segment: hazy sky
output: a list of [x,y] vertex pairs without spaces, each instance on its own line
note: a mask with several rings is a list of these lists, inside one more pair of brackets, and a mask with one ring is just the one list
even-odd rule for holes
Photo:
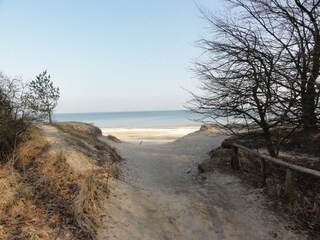
[[[89,112],[112,111],[158,110],[181,109],[190,96],[183,88],[194,90],[198,84],[197,79],[193,78],[194,74],[190,70],[192,60],[200,55],[200,50],[193,46],[194,42],[201,36],[205,29],[206,25],[203,21],[193,0],[58,0],[0,0],[0,27],[1,31],[0,46],[0,70],[11,77],[19,75],[27,82],[44,70],[48,70],[55,85],[60,87],[61,95],[56,112]],[[221,5],[220,0],[195,0],[198,4],[217,12]]]

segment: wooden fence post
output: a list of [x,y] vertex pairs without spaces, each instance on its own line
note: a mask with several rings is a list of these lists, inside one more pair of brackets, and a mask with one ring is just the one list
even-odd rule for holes
[[238,151],[238,147],[234,146],[231,147],[232,150],[231,165],[232,168],[236,170],[238,170],[240,167],[239,160]]
[[287,168],[286,173],[286,177],[284,193],[284,199],[285,203],[289,203],[293,200],[294,196],[295,188],[295,171],[291,169]]

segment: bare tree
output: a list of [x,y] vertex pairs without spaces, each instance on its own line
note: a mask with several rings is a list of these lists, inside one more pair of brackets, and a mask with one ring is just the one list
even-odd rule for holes
[[270,155],[276,156],[283,138],[276,143],[271,134],[272,130],[302,127],[306,130],[312,130],[318,127],[317,111],[319,96],[318,82],[320,65],[319,7],[320,1],[310,0],[301,1],[297,0],[226,0],[232,7],[232,17],[218,18],[209,12],[201,11],[211,30],[210,34],[198,41],[198,46],[204,50],[200,60],[195,63],[195,72],[201,80],[203,93],[202,95],[193,94],[193,99],[190,106],[191,110],[219,122],[221,124],[240,122],[250,124],[250,129],[256,126],[263,131]]
[[271,136],[271,129],[282,125],[288,118],[291,108],[293,104],[291,91],[283,87],[287,81],[279,74],[278,69],[279,62],[284,52],[280,51],[275,54],[268,46],[263,37],[261,32],[252,30],[250,24],[246,24],[238,25],[235,21],[217,19],[208,14],[204,13],[206,20],[210,22],[214,29],[214,36],[210,39],[203,39],[198,42],[199,47],[203,48],[205,52],[205,60],[196,62],[195,67],[195,71],[202,82],[202,89],[205,93],[201,96],[194,94],[191,103],[191,110],[211,118],[220,123],[227,118],[228,123],[234,123],[241,119],[246,121],[242,123],[250,123],[252,128],[257,125],[262,131],[267,144],[267,148],[271,156],[277,156],[277,149]]
[[291,86],[296,93],[296,100],[295,114],[299,116],[301,123],[306,130],[312,130],[316,128],[318,121],[316,111],[319,101],[319,85],[316,80],[319,78],[320,60],[320,0],[227,0],[227,2],[232,3],[234,7],[238,8],[241,12],[242,17],[251,23],[251,25],[263,32],[265,40],[270,42],[273,49],[280,51],[284,50],[284,54],[281,59],[282,65],[287,67],[282,69],[283,76],[292,82],[286,86]]
[[25,86],[21,79],[15,78],[10,78],[0,72],[0,162],[7,160],[4,156],[8,153],[11,152],[22,134],[28,126],[29,122],[29,118],[24,113],[29,111],[25,108],[24,99],[24,92]]

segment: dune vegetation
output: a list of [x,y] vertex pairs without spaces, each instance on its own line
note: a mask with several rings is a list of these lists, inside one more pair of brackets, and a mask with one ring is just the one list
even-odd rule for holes
[[[101,223],[99,214],[109,193],[108,178],[118,178],[120,174],[118,165],[122,158],[112,148],[98,139],[100,135],[99,129],[90,125],[77,123],[48,125],[42,123],[30,126],[14,153],[8,156],[7,163],[2,165],[0,171],[0,184],[3,190],[1,201],[0,218],[0,239],[94,239],[97,231]],[[82,160],[77,162],[77,166],[69,164],[77,159]]]

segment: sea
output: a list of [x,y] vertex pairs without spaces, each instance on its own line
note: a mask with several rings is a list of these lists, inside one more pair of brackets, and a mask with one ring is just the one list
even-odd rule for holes
[[91,123],[98,127],[103,128],[129,128],[162,127],[194,125],[201,125],[198,119],[202,119],[200,115],[184,110],[172,110],[168,111],[153,111],[111,112],[101,112],[79,113],[55,113],[53,117],[55,121],[73,121]]

